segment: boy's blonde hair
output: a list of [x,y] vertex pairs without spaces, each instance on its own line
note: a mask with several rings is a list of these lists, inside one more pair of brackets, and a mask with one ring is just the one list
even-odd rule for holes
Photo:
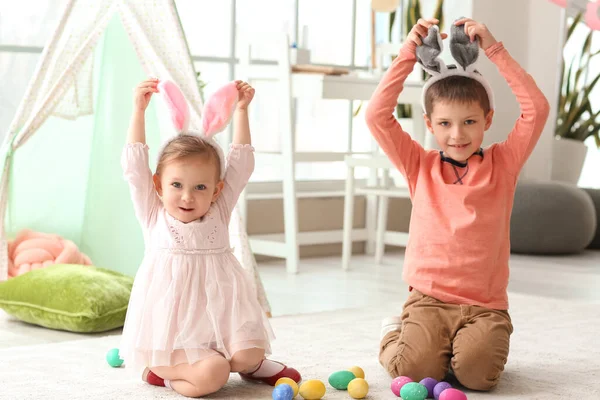
[[166,145],[162,151],[157,163],[156,174],[160,175],[165,165],[171,161],[191,156],[200,156],[204,157],[215,165],[217,170],[217,178],[221,176],[221,167],[220,158],[215,148],[200,137],[196,135],[184,134],[179,134]]
[[483,85],[476,80],[465,76],[456,75],[445,78],[433,83],[427,90],[424,103],[427,116],[430,117],[434,107],[435,103],[443,101],[452,102],[457,102],[467,104],[475,102],[479,104],[483,110],[486,116],[491,109],[491,107],[488,93]]

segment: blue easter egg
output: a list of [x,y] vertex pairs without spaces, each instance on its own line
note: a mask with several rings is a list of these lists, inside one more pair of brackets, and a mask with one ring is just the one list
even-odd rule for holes
[[273,389],[272,396],[273,400],[292,400],[294,396],[294,391],[292,387],[290,385],[286,384],[280,384]]

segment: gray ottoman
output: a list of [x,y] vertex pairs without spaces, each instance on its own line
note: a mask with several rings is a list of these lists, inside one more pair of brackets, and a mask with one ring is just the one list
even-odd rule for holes
[[589,194],[594,204],[596,212],[596,217],[597,227],[595,235],[592,241],[587,248],[592,249],[600,249],[600,189],[593,189],[585,188],[584,190]]
[[590,196],[584,191],[576,186],[558,182],[543,182],[523,181],[518,183],[516,190],[510,227],[511,239],[511,252],[525,254],[568,254],[580,252],[588,246],[596,233],[597,224],[596,210]]

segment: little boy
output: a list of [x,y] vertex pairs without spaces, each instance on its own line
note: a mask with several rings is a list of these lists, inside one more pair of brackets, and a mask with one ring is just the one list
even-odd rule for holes
[[[383,150],[407,181],[413,206],[402,278],[409,284],[410,295],[400,316],[383,320],[380,361],[392,377],[404,375],[418,381],[428,376],[440,380],[451,370],[462,385],[473,390],[490,390],[498,383],[508,357],[510,336],[513,330],[508,310],[507,291],[510,253],[509,230],[514,193],[519,173],[538,141],[549,113],[548,102],[533,80],[508,53],[501,42],[497,42],[485,25],[463,17],[452,26],[451,52],[459,65],[447,67],[438,57],[445,34],[440,35],[436,19],[420,20],[412,29],[405,43],[373,95],[366,112],[366,119],[370,130]],[[484,133],[491,126],[494,108],[492,91],[483,77],[474,69],[479,45],[498,68],[520,103],[521,115],[505,141],[481,149]],[[399,94],[417,59],[433,76],[425,83],[423,105],[427,129],[434,135],[441,151],[426,150],[403,130],[393,114]]]

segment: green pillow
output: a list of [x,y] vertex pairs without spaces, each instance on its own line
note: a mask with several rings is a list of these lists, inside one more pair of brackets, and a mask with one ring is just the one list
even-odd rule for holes
[[134,278],[113,271],[96,267],[65,264],[59,264],[32,271],[0,283],[0,309],[22,321],[48,328],[76,332],[103,332],[123,326]]

